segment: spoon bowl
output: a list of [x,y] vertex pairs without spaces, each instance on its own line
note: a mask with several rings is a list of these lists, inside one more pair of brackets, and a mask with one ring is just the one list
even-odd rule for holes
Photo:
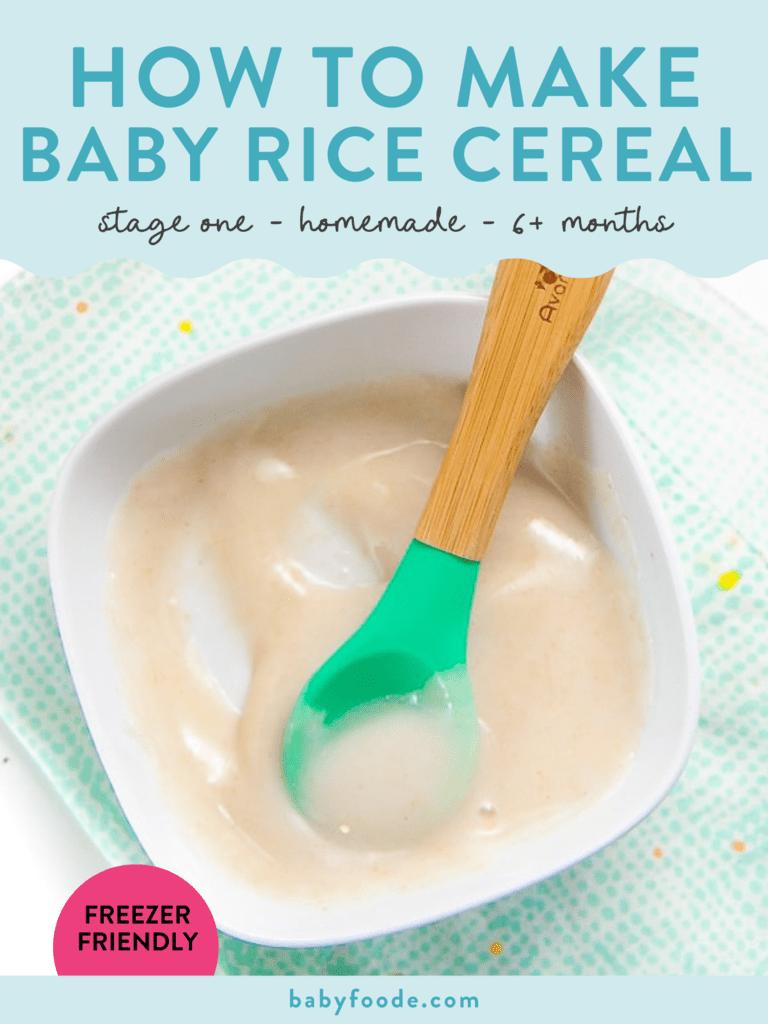
[[[449,768],[429,821],[431,827],[450,814],[472,783],[479,750],[479,730],[472,690],[466,668],[466,640],[479,563],[458,558],[414,539],[378,604],[357,632],[317,671],[303,691],[286,726],[283,751],[284,778],[294,803],[313,824],[324,826],[323,815],[312,799],[311,777],[325,744],[337,738],[341,731],[367,723],[373,717],[399,708],[421,713],[439,728],[450,751]],[[388,838],[375,829],[379,845]]]

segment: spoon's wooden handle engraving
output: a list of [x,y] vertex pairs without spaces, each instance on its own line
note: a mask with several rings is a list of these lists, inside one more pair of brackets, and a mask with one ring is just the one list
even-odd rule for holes
[[527,442],[549,398],[594,315],[611,279],[612,271],[596,278],[566,278],[528,260],[504,260],[499,263],[465,400],[447,452],[416,531],[418,540],[467,559],[480,560],[485,554],[500,511]]

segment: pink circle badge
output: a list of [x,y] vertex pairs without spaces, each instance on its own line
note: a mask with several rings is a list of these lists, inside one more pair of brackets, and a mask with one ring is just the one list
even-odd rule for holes
[[189,883],[172,872],[152,866],[128,865],[108,869],[92,877],[77,889],[67,901],[59,916],[54,934],[53,952],[58,975],[211,975],[215,973],[218,955],[218,935],[213,917],[205,901]]

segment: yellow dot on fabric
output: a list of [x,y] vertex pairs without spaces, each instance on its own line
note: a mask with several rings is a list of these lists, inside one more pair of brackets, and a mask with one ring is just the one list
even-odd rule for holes
[[727,591],[733,588],[737,584],[741,577],[741,574],[736,570],[732,570],[722,574],[718,580],[718,585],[722,590]]
[[84,301],[79,301],[76,306],[76,311],[81,314],[87,312],[88,308],[89,308],[88,303]]
[[655,858],[659,858],[663,857],[663,852],[662,848],[658,847],[655,847],[652,852],[652,853]]
[[744,852],[746,849],[746,845],[743,841],[735,840],[731,844],[734,851],[740,853]]
[[499,942],[493,942],[490,947],[490,952],[495,955],[501,954],[503,948],[502,944]]
[[188,334],[193,333],[193,326],[190,320],[184,320],[179,323],[178,328],[181,332]]

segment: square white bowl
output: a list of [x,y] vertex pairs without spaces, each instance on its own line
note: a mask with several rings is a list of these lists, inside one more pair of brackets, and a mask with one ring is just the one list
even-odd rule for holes
[[257,337],[161,377],[119,405],[92,428],[67,458],[54,494],[49,531],[50,574],[56,613],[75,687],[100,757],[125,814],[152,861],[185,877],[206,899],[221,931],[264,945],[301,947],[343,943],[424,924],[494,900],[546,878],[591,855],[634,826],[658,804],[680,775],[692,743],[698,712],[698,665],[694,630],[686,587],[652,482],[613,403],[585,360],[577,356],[567,371],[533,436],[543,445],[565,445],[600,474],[608,473],[633,544],[629,554],[624,529],[596,493],[587,503],[591,525],[634,579],[652,646],[654,684],[641,745],[624,780],[607,797],[549,833],[519,842],[478,872],[468,872],[413,891],[373,896],[327,906],[291,902],[256,891],[213,861],[173,811],[157,777],[151,754],[135,735],[111,645],[104,601],[108,531],[114,512],[134,476],[155,457],[230,418],[288,397],[400,373],[426,372],[468,376],[483,320],[485,301],[475,297],[452,295],[401,299],[340,312]]

